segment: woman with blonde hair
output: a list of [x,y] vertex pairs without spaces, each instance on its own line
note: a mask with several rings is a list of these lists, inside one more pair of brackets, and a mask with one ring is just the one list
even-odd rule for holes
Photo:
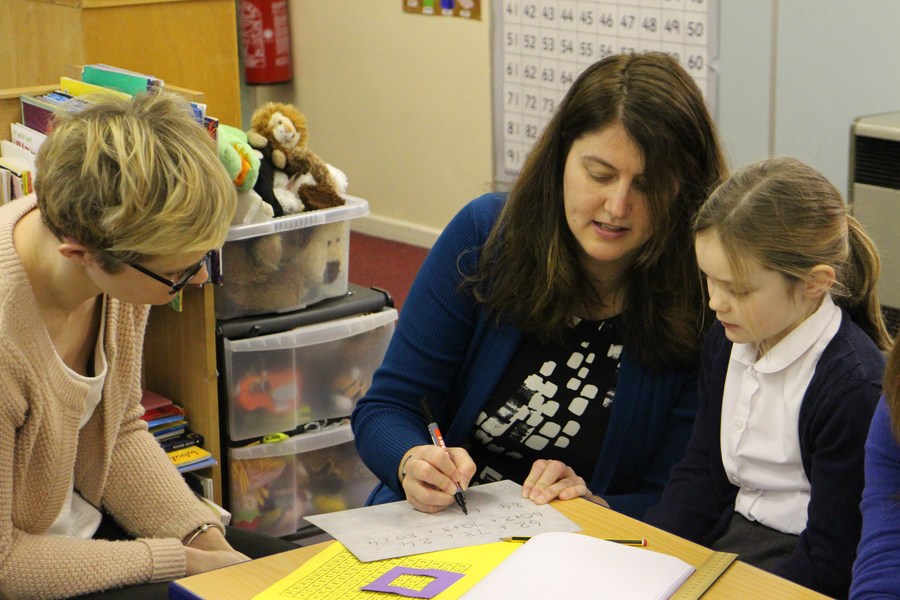
[[875,246],[848,211],[838,191],[818,172],[794,158],[775,158],[744,167],[719,186],[700,210],[694,222],[697,259],[706,281],[709,304],[718,319],[705,338],[699,385],[700,407],[684,459],[673,469],[659,505],[648,511],[647,522],[718,550],[739,553],[742,560],[833,597],[846,597],[860,527],[859,500],[863,485],[863,449],[869,423],[878,400],[884,360],[881,350],[890,347],[876,292],[880,263]]
[[141,419],[142,343],[150,305],[168,303],[184,286],[201,284],[207,277],[205,258],[223,243],[236,205],[236,192],[217,156],[214,140],[192,118],[187,102],[162,92],[135,96],[134,101],[99,97],[81,112],[61,112],[38,154],[36,193],[0,207],[0,580],[5,594],[15,598],[60,598],[99,592],[97,597],[167,598],[166,581],[243,561],[248,557],[291,548],[289,543],[257,536],[240,545],[212,511],[192,493]]

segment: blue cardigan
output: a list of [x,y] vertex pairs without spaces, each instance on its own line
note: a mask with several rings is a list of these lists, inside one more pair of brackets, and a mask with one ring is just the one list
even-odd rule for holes
[[[371,505],[405,498],[397,477],[398,462],[410,447],[431,443],[419,407],[419,398],[427,397],[434,407],[435,416],[448,446],[462,446],[468,438],[478,415],[506,369],[522,337],[522,331],[508,324],[497,325],[468,294],[460,290],[461,270],[471,268],[498,215],[505,196],[490,193],[469,203],[452,219],[428,255],[413,284],[381,367],[376,372],[371,386],[352,414],[352,425],[358,451],[369,468],[381,481],[368,500]],[[696,411],[696,369],[652,371],[640,364],[626,347],[623,351],[609,426],[594,473],[582,475],[593,493],[603,496],[615,510],[640,519],[648,507],[657,502],[671,467],[682,457]]]
[[[775,574],[833,597],[847,597],[851,568],[860,534],[861,518],[858,508],[863,485],[863,463],[864,445],[870,421],[881,391],[884,357],[874,343],[844,312],[838,332],[824,350],[802,400],[800,409],[798,430],[803,468],[811,486],[807,526],[800,535],[793,553],[772,570]],[[723,534],[731,520],[738,488],[729,482],[722,463],[720,433],[722,399],[732,343],[726,338],[721,324],[716,323],[705,339],[700,378],[700,405],[693,431],[684,459],[673,469],[660,504],[647,512],[646,522],[701,544],[710,545]]]
[[862,532],[856,560],[853,567],[853,578],[850,596],[853,600],[867,599],[900,598],[900,445],[892,433],[890,411],[883,396],[874,415],[866,444],[865,459],[865,484],[861,504],[862,518]]

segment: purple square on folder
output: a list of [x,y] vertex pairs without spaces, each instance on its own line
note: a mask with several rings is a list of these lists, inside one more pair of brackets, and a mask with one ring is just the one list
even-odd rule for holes
[[[408,597],[425,599],[432,598],[445,590],[465,575],[459,573],[436,569],[421,569],[398,566],[391,569],[374,581],[360,588],[365,591],[392,593]],[[391,583],[402,575],[421,576],[434,578],[431,582],[420,590],[391,585]]]

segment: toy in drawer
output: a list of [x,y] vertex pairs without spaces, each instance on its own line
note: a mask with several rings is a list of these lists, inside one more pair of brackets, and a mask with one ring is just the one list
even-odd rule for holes
[[246,440],[277,432],[286,432],[310,422],[349,416],[358,400],[370,386],[374,372],[380,365],[393,332],[397,314],[396,309],[386,308],[378,312],[343,318],[252,338],[223,341],[224,366],[228,401],[229,437],[233,440]]
[[304,516],[361,507],[377,482],[374,475],[365,467],[356,451],[349,424],[343,424],[317,432],[303,433],[275,443],[262,443],[229,450],[231,512],[233,526],[275,536],[291,535],[310,525],[304,520]]
[[259,223],[231,226],[221,253],[222,285],[215,288],[215,311],[218,319],[298,310],[327,298],[337,297],[346,293],[348,288],[349,220],[368,214],[368,202],[359,198],[345,195],[346,205],[282,217]]

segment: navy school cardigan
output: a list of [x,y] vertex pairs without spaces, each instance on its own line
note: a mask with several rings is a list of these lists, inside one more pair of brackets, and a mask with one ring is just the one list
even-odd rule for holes
[[[807,527],[800,535],[793,553],[773,569],[773,573],[833,597],[846,597],[861,526],[859,506],[864,479],[863,472],[864,446],[870,422],[880,394],[885,358],[873,341],[844,312],[838,332],[824,350],[801,402],[798,431],[804,471],[811,485]],[[648,523],[708,547],[724,533],[734,514],[734,504],[738,490],[728,479],[722,463],[720,436],[722,399],[732,344],[726,337],[722,326],[717,322],[705,338],[699,387],[700,405],[693,431],[684,459],[674,468],[659,505],[651,508],[645,517]]]

